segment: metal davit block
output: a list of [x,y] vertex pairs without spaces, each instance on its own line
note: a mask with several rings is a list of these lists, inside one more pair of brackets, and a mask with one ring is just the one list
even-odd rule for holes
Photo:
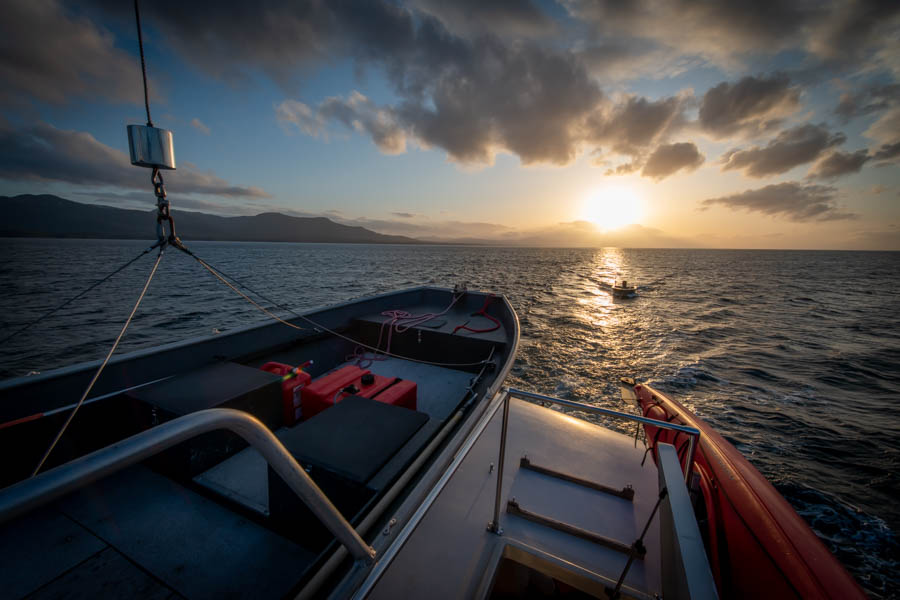
[[162,169],[175,170],[176,166],[172,131],[148,126],[136,125],[127,125],[131,164],[137,166]]

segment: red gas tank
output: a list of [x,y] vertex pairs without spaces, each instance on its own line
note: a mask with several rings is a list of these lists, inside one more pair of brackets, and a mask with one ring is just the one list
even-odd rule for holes
[[350,365],[337,370],[314,381],[301,391],[302,413],[304,419],[308,419],[350,395],[356,395],[416,410],[416,384],[396,378],[380,376],[354,365]]
[[286,378],[282,382],[282,395],[284,426],[292,426],[301,418],[302,402],[302,389],[311,382],[311,375],[301,370],[309,365],[312,361],[308,361],[302,365],[296,368],[286,364],[274,362],[265,363],[260,369]]

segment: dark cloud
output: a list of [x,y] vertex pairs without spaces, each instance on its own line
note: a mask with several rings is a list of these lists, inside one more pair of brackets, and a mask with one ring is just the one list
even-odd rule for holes
[[687,142],[661,145],[650,155],[643,167],[640,175],[660,180],[681,170],[691,171],[695,170],[704,162],[705,158],[699,151],[695,144]]
[[139,102],[141,98],[139,62],[115,46],[112,34],[74,11],[66,10],[55,0],[4,0],[0,23],[0,104],[24,104],[36,100],[59,104],[63,103],[75,96],[124,102]]
[[895,159],[900,158],[900,141],[892,144],[886,144],[882,145],[872,158],[877,161],[887,162]]
[[857,218],[853,214],[842,212],[836,203],[837,189],[833,187],[793,182],[786,182],[722,197],[706,199],[700,204],[705,208],[717,205],[759,213],[775,217],[783,217],[797,222],[839,220]]
[[878,142],[883,145],[889,145],[897,143],[900,139],[900,106],[896,106],[883,114],[867,129],[863,133],[863,135]]
[[413,213],[403,212],[392,212],[391,214],[394,216],[406,219],[409,219],[417,217],[417,215]]
[[752,136],[771,129],[781,123],[783,118],[797,111],[800,107],[800,89],[792,83],[787,75],[781,73],[761,77],[747,76],[734,83],[726,82],[721,83],[707,91],[704,95],[700,106],[698,124],[707,133],[715,138],[729,137],[739,133]]
[[624,2],[613,0],[563,0],[562,4],[575,16],[588,22],[604,35],[628,35],[661,43],[681,53],[699,55],[718,62],[728,62],[733,54],[751,51],[772,52],[796,44],[796,33],[801,25],[813,16],[810,9],[797,3],[783,2],[776,0],[760,0],[753,2],[700,2],[689,0],[679,0],[661,3],[653,0],[639,0]]
[[524,164],[541,163],[565,164],[573,160],[583,137],[583,123],[596,108],[603,97],[600,89],[574,55],[568,52],[550,50],[530,42],[508,45],[493,37],[483,37],[466,47],[462,54],[439,62],[422,87],[430,92],[428,99],[409,94],[396,111],[413,135],[426,146],[437,146],[446,150],[454,160],[466,163],[491,163],[496,150],[507,151],[519,156]]
[[[152,194],[149,182],[149,170],[131,166],[129,158],[125,153],[105,145],[88,133],[58,129],[48,124],[41,123],[22,130],[0,129],[0,178],[12,181],[34,180],[59,181],[81,185],[107,185],[125,188],[145,189]],[[202,172],[191,169],[165,172],[164,176],[169,194],[206,194],[230,197],[262,198],[270,196],[259,188],[234,186],[210,172]]]
[[810,30],[807,47],[819,56],[835,63],[853,63],[870,54],[872,50],[881,47],[892,38],[896,36],[896,29],[900,22],[900,4],[893,0],[846,0],[827,7],[827,12],[819,18],[810,21]]
[[[483,37],[473,42],[454,46],[459,51],[422,58],[435,66],[424,70],[408,65],[401,71],[393,71],[394,83],[403,100],[395,106],[378,107],[364,96],[355,92],[346,99],[329,98],[314,108],[291,99],[276,107],[280,121],[293,123],[308,135],[324,135],[324,123],[333,120],[370,135],[384,152],[402,152],[409,136],[425,147],[437,146],[447,151],[453,160],[464,163],[490,164],[498,150],[517,154],[524,164],[539,163],[565,164],[573,160],[584,137],[584,123],[604,98],[599,88],[572,53],[548,50],[532,43],[509,45],[494,37]],[[425,38],[446,36],[424,25],[420,35]],[[439,41],[422,48],[441,46]]]
[[832,152],[817,162],[810,171],[808,177],[823,179],[835,178],[844,175],[859,172],[866,163],[872,158],[869,154],[867,150],[863,149],[852,153],[848,153],[837,151]]
[[685,124],[686,97],[678,96],[668,97],[653,101],[637,96],[629,96],[619,103],[592,115],[588,121],[588,137],[592,142],[609,147],[617,153],[632,156],[641,155],[650,147],[662,141]]
[[752,147],[748,149],[734,149],[725,154],[722,160],[722,170],[741,170],[747,175],[754,177],[763,177],[786,172],[795,167],[815,160],[829,148],[842,144],[847,138],[841,133],[831,134],[824,124],[815,125],[807,124],[782,131],[764,147]]
[[853,118],[883,111],[900,102],[900,84],[891,84],[889,85],[875,85],[857,93],[846,93],[842,94],[834,112],[845,123]]
[[[852,65],[864,57],[878,57],[896,36],[900,6],[895,0],[847,0],[831,2],[785,2],[778,0],[759,0],[752,2],[707,2],[692,0],[673,0],[665,2],[654,0],[636,0],[625,2],[614,0],[561,0],[572,16],[590,23],[599,38],[633,38],[666,48],[669,55],[694,56],[727,67],[734,67],[747,55],[757,54],[770,55],[789,49],[811,52],[819,61],[833,68]],[[886,67],[892,66],[888,57]]]
[[470,37],[488,33],[510,36],[532,37],[549,35],[557,30],[557,24],[530,0],[456,0],[449,2],[438,0],[412,0],[412,6],[437,18],[453,33],[465,37]]

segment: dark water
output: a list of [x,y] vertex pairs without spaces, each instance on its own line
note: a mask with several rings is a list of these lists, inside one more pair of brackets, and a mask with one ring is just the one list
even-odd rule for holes
[[[779,489],[873,597],[900,597],[900,505],[900,416],[900,253],[857,253],[847,252],[565,249],[196,243],[195,252],[276,300],[299,310],[418,284],[450,286],[458,282],[508,295],[522,320],[522,346],[509,385],[623,409],[615,383],[621,375],[637,376],[671,393],[728,438]],[[0,338],[44,312],[138,253],[143,244],[130,241],[0,240]],[[153,262],[149,256],[85,298],[0,348],[0,377],[10,377],[102,357],[127,314]],[[183,255],[170,250],[120,351],[127,351],[230,328],[266,318]],[[642,286],[638,299],[612,300],[608,286],[618,274]]]

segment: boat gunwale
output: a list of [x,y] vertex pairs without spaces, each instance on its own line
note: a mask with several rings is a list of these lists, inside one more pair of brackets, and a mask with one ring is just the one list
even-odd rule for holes
[[[358,597],[359,588],[374,570],[388,558],[385,553],[400,549],[408,535],[402,536],[411,523],[414,528],[418,521],[412,522],[423,501],[433,493],[436,497],[439,492],[434,490],[456,460],[462,460],[466,452],[462,451],[470,439],[473,445],[480,435],[472,435],[473,430],[483,421],[485,426],[501,403],[496,404],[491,411],[491,407],[501,396],[501,389],[513,366],[519,348],[521,331],[519,318],[506,295],[500,295],[512,320],[511,343],[507,350],[508,358],[479,402],[456,424],[456,431],[444,444],[440,452],[425,469],[403,498],[399,500],[392,518],[396,520],[386,536],[376,528],[362,536],[376,551],[376,561],[372,566],[357,562],[328,596],[332,598]],[[301,588],[296,598],[308,598],[318,591]],[[339,552],[339,547],[333,554]]]
[[[765,477],[741,453],[710,425],[681,403],[647,383],[638,384],[662,405],[668,404],[683,421],[700,430],[701,434],[696,459],[702,456],[715,480],[720,481],[718,488],[748,531],[761,547],[792,589],[800,596],[852,598],[866,598],[865,592],[807,523]],[[733,494],[740,494],[753,501],[736,503]],[[733,486],[725,485],[726,478]],[[827,574],[827,584],[822,578]],[[768,535],[759,535],[764,530]]]

